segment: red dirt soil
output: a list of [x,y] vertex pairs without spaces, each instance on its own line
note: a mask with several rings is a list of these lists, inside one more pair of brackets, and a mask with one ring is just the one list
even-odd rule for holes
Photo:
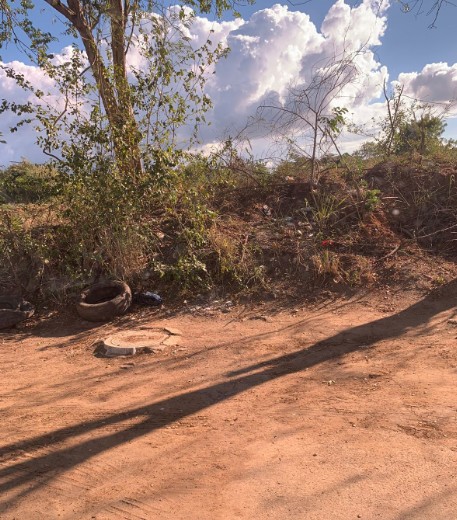
[[[179,315],[160,310],[132,313],[115,323],[95,327],[71,315],[52,318],[0,334],[0,365],[2,388],[0,399],[0,516],[1,520],[82,519],[113,520],[317,519],[454,520],[457,516],[457,373],[456,324],[457,282],[452,282],[425,295],[388,291],[319,304],[278,310],[273,307],[237,307],[226,313],[210,311],[211,317],[191,312]],[[150,325],[179,328],[183,334],[178,344],[154,355],[110,359],[93,357],[94,342],[116,331],[132,330]]]

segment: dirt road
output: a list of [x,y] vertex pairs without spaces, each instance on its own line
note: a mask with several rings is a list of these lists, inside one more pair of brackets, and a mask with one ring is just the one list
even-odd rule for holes
[[[118,323],[94,327],[73,317],[56,317],[0,336],[0,519],[5,520],[63,519],[138,520],[320,519],[451,520],[457,519],[457,327],[455,323],[457,282],[419,298],[389,291],[311,307],[298,304],[286,309],[237,307],[226,313],[210,310],[168,316],[164,311],[129,315]],[[179,328],[182,332],[178,344],[158,354],[111,359],[93,357],[93,342],[116,330],[132,330],[153,325]]]

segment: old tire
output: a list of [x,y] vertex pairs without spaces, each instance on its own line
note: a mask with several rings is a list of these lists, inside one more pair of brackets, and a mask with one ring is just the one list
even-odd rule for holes
[[18,297],[6,296],[0,296],[0,329],[9,328],[25,320],[34,314],[34,308],[32,304]]
[[128,285],[120,281],[109,281],[95,284],[83,291],[76,305],[77,312],[83,319],[94,322],[108,321],[117,316],[125,314],[131,305],[132,298],[132,294]]

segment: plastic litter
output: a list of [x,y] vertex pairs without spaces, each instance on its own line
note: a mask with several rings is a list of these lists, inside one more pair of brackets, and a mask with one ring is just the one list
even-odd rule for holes
[[159,306],[163,304],[163,299],[156,293],[151,292],[149,291],[134,294],[133,299],[134,303],[141,305],[148,306]]
[[263,212],[265,216],[271,216],[272,213],[271,210],[268,205],[264,204],[262,208],[262,212]]

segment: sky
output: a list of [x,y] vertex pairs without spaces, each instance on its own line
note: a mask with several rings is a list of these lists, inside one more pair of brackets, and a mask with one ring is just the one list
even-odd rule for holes
[[[446,4],[432,29],[433,15],[427,15],[427,7],[433,0],[424,0],[422,13],[413,12],[405,14],[398,2],[367,0],[358,1],[342,0],[331,1],[319,0],[280,2],[262,0],[252,6],[240,8],[241,19],[234,19],[227,13],[222,20],[198,16],[189,34],[196,43],[204,41],[213,29],[212,41],[221,41],[232,49],[229,56],[215,65],[215,74],[209,78],[206,88],[214,106],[207,118],[213,123],[201,131],[202,146],[208,148],[229,135],[234,135],[255,114],[259,105],[271,100],[282,101],[290,85],[306,84],[317,64],[344,48],[354,52],[363,45],[365,51],[356,58],[360,76],[355,83],[348,86],[336,104],[348,108],[348,118],[356,124],[372,126],[371,119],[385,116],[386,108],[382,98],[382,85],[385,80],[389,86],[400,83],[409,97],[432,103],[442,103],[457,98],[457,44],[455,40],[455,28],[457,21],[457,8]],[[0,114],[0,131],[7,143],[0,145],[0,164],[7,165],[22,158],[39,162],[47,160],[35,144],[36,134],[32,126],[22,128],[12,135],[8,129],[14,122],[13,115]],[[13,62],[36,86],[52,92],[52,82],[11,45],[0,51],[1,60],[6,64]],[[23,102],[27,98],[26,94],[0,70],[0,97]],[[59,24],[43,0],[37,0],[36,21],[55,32]],[[268,139],[252,130],[249,136],[256,156],[267,155]],[[361,144],[361,137],[345,133],[342,142],[343,148],[351,152]],[[457,138],[457,117],[447,120],[446,137]],[[65,54],[66,38],[60,36],[53,49],[57,56]]]

